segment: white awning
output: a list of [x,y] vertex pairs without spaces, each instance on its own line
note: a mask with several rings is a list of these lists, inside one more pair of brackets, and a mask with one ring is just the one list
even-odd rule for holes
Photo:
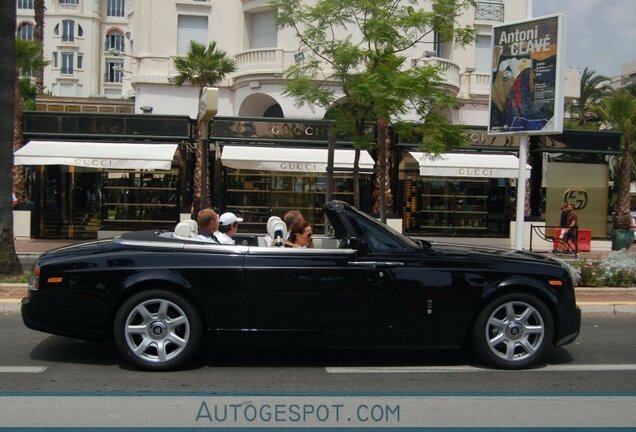
[[[265,147],[224,145],[222,153],[222,162],[224,166],[237,169],[243,169],[269,171],[304,172],[326,172],[328,149]],[[353,169],[355,151],[348,149],[336,149],[334,155],[334,168],[346,168]],[[359,169],[370,169],[374,168],[374,162],[367,151],[360,151]]]
[[[435,156],[420,152],[409,152],[412,157],[419,163],[420,175],[425,176],[460,177],[505,178],[517,178],[519,171],[519,159],[513,155],[474,153],[460,153],[456,154],[448,153]],[[526,175],[530,176],[531,166],[526,163]]]
[[67,165],[93,168],[112,169],[146,169],[169,170],[178,144],[136,143],[80,142],[71,141],[31,141],[14,153],[14,165]]

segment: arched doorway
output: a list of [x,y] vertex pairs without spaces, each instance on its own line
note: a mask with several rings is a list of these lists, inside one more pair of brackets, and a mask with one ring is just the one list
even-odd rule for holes
[[248,96],[244,99],[239,110],[239,116],[254,117],[285,118],[285,117],[281,107],[277,101],[269,95],[259,93]]

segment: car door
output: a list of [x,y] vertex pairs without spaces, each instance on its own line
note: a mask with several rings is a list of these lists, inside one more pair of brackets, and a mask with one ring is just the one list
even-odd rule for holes
[[358,258],[355,250],[346,249],[255,248],[251,248],[245,257],[244,274],[244,287],[246,311],[245,318],[247,328],[278,330],[356,330],[387,329],[396,325],[399,315],[399,299],[394,286],[394,281],[386,271],[367,259]]

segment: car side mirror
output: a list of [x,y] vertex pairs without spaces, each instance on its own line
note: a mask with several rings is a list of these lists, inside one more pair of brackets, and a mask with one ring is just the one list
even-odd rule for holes
[[347,248],[356,250],[359,256],[364,256],[368,254],[368,247],[366,241],[360,238],[356,237],[350,237],[347,239],[346,246]]

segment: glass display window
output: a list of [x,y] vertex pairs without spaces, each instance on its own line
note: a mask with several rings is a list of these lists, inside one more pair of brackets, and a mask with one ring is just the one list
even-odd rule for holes
[[509,234],[510,208],[509,183],[506,179],[488,178],[421,177],[418,171],[409,171],[404,174],[404,228],[406,233],[420,235],[470,237],[484,236],[491,237],[505,237]]
[[[324,228],[324,221],[322,207],[325,203],[326,185],[326,174],[320,173],[288,173],[246,170],[240,170],[227,168],[225,173],[227,211],[234,212],[244,218],[241,231],[258,233],[265,232],[267,219],[271,216],[278,216],[282,218],[288,210],[299,210],[308,222],[318,229]],[[353,175],[346,173],[339,173],[334,175],[334,185],[333,198],[351,203],[353,203]],[[361,183],[370,183],[369,179],[363,180],[361,175]]]
[[102,225],[104,230],[164,229],[172,229],[179,218],[178,209],[178,171],[174,170],[169,172],[133,171],[110,171],[102,173]]

